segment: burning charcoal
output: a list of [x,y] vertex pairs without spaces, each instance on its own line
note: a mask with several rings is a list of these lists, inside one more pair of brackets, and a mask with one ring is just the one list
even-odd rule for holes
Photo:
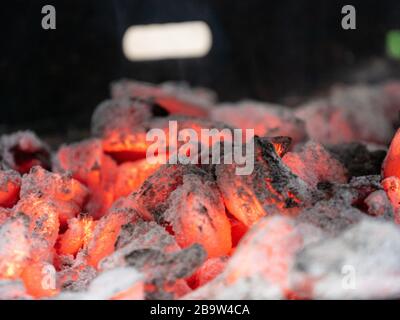
[[331,146],[328,149],[346,168],[350,176],[358,176],[375,175],[380,174],[382,161],[384,160],[386,153],[384,150],[376,150],[370,151],[365,144],[357,143],[347,143]]
[[0,207],[10,208],[18,201],[21,182],[21,178],[18,172],[11,170],[0,170]]
[[58,209],[57,205],[50,199],[31,194],[22,198],[13,209],[14,213],[23,213],[30,218],[29,232],[30,230],[31,241],[38,244],[38,248],[36,248],[35,255],[38,260],[41,259],[45,260],[49,259],[55,243],[57,239],[60,225]]
[[3,135],[0,139],[0,157],[6,166],[21,173],[29,172],[31,167],[38,165],[48,169],[50,166],[50,154],[49,147],[42,142],[33,132],[27,131],[22,131],[7,135]]
[[115,247],[117,251],[110,256],[105,258],[101,263],[101,269],[111,269],[116,266],[121,266],[125,264],[125,256],[134,251],[148,249],[157,250],[161,252],[168,253],[180,251],[180,249],[172,235],[165,231],[165,229],[154,222],[146,222],[140,220],[133,224],[131,223],[124,225],[119,235],[118,240],[115,244]]
[[0,280],[0,300],[31,300],[32,298],[31,296],[26,293],[26,290],[24,285],[22,281],[16,280]]
[[225,268],[228,261],[228,256],[222,256],[224,257],[219,257],[208,259],[195,273],[192,277],[188,280],[192,288],[197,288],[202,286],[206,284],[211,281],[224,271]]
[[[205,259],[206,254],[200,245],[193,245],[193,246],[174,253],[166,254],[159,250],[155,249],[140,249],[134,250],[125,255],[125,260],[124,265],[132,266],[139,270],[145,274],[145,283],[147,284],[146,295],[146,299],[167,299],[180,297],[182,295],[187,293],[191,290],[182,279],[189,277],[193,273],[195,269],[201,265]],[[109,263],[106,259],[105,264]]]
[[146,151],[141,144],[145,139],[145,132],[143,128],[143,124],[152,117],[150,105],[139,101],[127,99],[122,99],[118,100],[108,100],[100,104],[96,109],[92,118],[92,134],[96,137],[102,138],[104,150],[108,152],[129,151],[145,152]]
[[387,178],[393,176],[400,178],[400,129],[399,129],[393,138],[387,154],[382,167],[382,174],[383,178]]
[[[23,281],[28,294],[37,298],[51,296],[57,293],[57,289],[47,286],[48,281],[47,277],[51,276],[46,271],[50,265],[45,261],[50,259],[53,243],[47,242],[53,230],[47,232],[46,228],[51,225],[46,221],[47,225],[41,231],[30,230],[32,226],[29,222],[29,218],[23,214],[19,214],[11,218],[0,228],[0,238],[2,242],[0,245],[0,278],[16,279],[19,278]],[[43,214],[44,218],[47,215]],[[58,231],[58,227],[55,231]]]
[[199,117],[205,117],[208,113],[207,107],[215,104],[216,97],[214,93],[207,89],[203,88],[190,88],[184,83],[177,84],[173,83],[165,83],[159,86],[147,83],[128,80],[120,80],[112,84],[111,91],[112,98],[121,98],[125,97],[146,99],[151,101],[151,100],[169,113],[174,114]]
[[275,151],[279,157],[283,157],[289,150],[290,147],[292,143],[292,138],[285,136],[277,136],[273,137],[270,137],[268,138],[271,143],[272,143],[275,149]]
[[186,278],[191,275],[194,271],[205,259],[205,253],[201,246],[193,246],[184,250],[181,250],[172,236],[165,231],[165,229],[153,222],[139,221],[133,224],[125,226],[119,237],[116,247],[116,251],[112,254],[104,259],[100,264],[101,270],[108,270],[118,267],[123,267],[129,265],[134,267],[145,274],[146,290],[148,298],[161,297],[165,295],[169,296],[173,295],[178,296],[190,290],[186,283],[182,279]]
[[164,212],[169,208],[170,204],[168,200],[172,192],[174,191],[183,184],[183,177],[186,175],[191,174],[203,176],[207,176],[209,174],[194,165],[184,165],[178,164],[176,165],[164,165],[144,182],[139,190],[128,197],[132,202],[136,203],[135,208],[140,211],[141,216],[146,220],[154,220],[161,224],[165,224]]
[[[132,161],[146,157],[147,149],[155,143],[146,139],[146,135],[150,130],[155,129],[164,131],[167,141],[165,141],[167,147],[170,145],[178,145],[178,141],[169,141],[169,136],[177,137],[178,133],[188,129],[192,129],[196,132],[198,137],[201,137],[201,129],[216,129],[220,130],[224,129],[231,130],[227,125],[213,121],[177,115],[173,116],[151,118],[147,119],[135,117],[131,121],[132,115],[119,116],[119,113],[125,113],[129,111],[130,115],[136,113],[120,106],[114,106],[114,108],[109,108],[108,115],[114,120],[106,119],[101,121],[97,119],[105,117],[101,112],[95,112],[92,122],[92,127],[93,135],[102,139],[103,147],[105,151],[121,162],[128,161]],[[177,123],[176,128],[170,128],[171,121]],[[209,144],[209,138],[205,141],[198,141],[203,142],[207,145]],[[105,125],[97,125],[98,121]],[[179,145],[183,145],[184,142],[179,141]]]
[[209,174],[194,165],[166,165],[144,182],[139,191],[130,196],[134,201],[143,218],[147,220],[155,220],[161,224],[170,225],[179,244],[185,247],[197,242],[204,246],[210,257],[227,254],[231,248],[230,222],[226,216],[223,201],[215,184]]
[[73,218],[68,221],[68,228],[66,232],[60,236],[58,244],[58,253],[61,255],[75,255],[82,247],[86,247],[93,236],[95,226],[96,222],[90,217],[82,217],[78,218]]
[[381,217],[387,220],[393,221],[394,220],[393,213],[393,209],[391,205],[390,201],[385,191],[383,190],[379,190],[372,192],[364,201],[368,208],[368,213],[372,216]]
[[57,211],[61,223],[64,224],[69,219],[76,216],[80,212],[88,193],[87,189],[80,183],[69,175],[63,175],[49,172],[40,167],[33,167],[29,174],[24,175],[22,179],[21,194],[22,202],[26,203],[25,198],[31,195],[41,199],[46,198],[50,199],[53,204],[57,206]]
[[386,144],[389,140],[392,134],[392,127],[384,113],[375,103],[375,98],[370,98],[368,90],[356,88],[358,87],[334,92],[328,99],[313,101],[306,105],[299,107],[296,112],[296,115],[305,122],[308,135],[313,140],[325,144],[336,144],[363,141],[380,144]]
[[124,268],[117,268],[103,272],[96,277],[90,284],[87,290],[78,292],[65,292],[58,296],[57,299],[62,300],[140,300],[144,299],[144,285],[142,280],[143,276],[133,268],[126,267]]
[[245,101],[235,105],[223,104],[216,108],[212,109],[211,114],[211,119],[224,122],[234,127],[243,129],[254,129],[255,135],[262,136],[288,136],[292,138],[294,145],[302,141],[306,138],[306,133],[303,121],[295,117],[290,110],[282,106],[274,105],[265,103],[261,103],[249,101]]
[[249,227],[255,223],[262,217],[269,213],[279,211],[288,213],[292,213],[310,201],[314,194],[313,190],[302,180],[289,171],[275,151],[274,145],[266,139],[260,139],[256,137],[254,141],[255,147],[254,171],[249,175],[235,175],[236,164],[221,164],[216,166],[217,183],[224,199],[225,205],[231,214],[240,221]]
[[172,225],[172,229],[179,245],[184,248],[196,243],[201,244],[207,252],[209,257],[215,257],[228,254],[232,247],[231,240],[231,228],[230,223],[225,213],[225,209],[222,198],[215,182],[209,179],[203,179],[200,175],[192,174],[188,174],[183,177],[183,183],[176,190],[172,192],[168,200],[171,204],[168,209],[164,212],[165,220]]
[[123,196],[126,196],[133,192],[137,191],[138,189],[149,176],[156,172],[161,165],[161,163],[156,163],[150,162],[146,159],[133,162],[127,162],[120,165],[118,169],[115,185],[115,198],[117,199]]
[[[36,298],[49,297],[57,295],[59,291],[57,290],[56,285],[56,277],[55,270],[52,265],[42,261],[40,262],[29,263],[24,269],[21,275],[21,279],[22,279],[26,288],[27,293]],[[53,279],[50,278],[53,277]]]
[[17,279],[29,262],[29,258],[31,254],[31,249],[29,241],[29,218],[26,216],[21,214],[7,220],[4,224],[0,226],[0,279]]
[[395,176],[390,176],[392,177],[387,178],[382,181],[382,185],[387,194],[388,197],[392,205],[392,206],[394,213],[394,219],[397,224],[400,224],[400,179]]
[[387,222],[365,218],[336,238],[330,238],[307,246],[301,251],[297,253],[296,262],[293,267],[292,278],[294,283],[302,279],[310,283],[313,297],[317,299],[361,299],[394,298],[400,296],[399,276],[400,272],[400,263],[397,255],[400,249],[400,232],[397,226]]
[[286,297],[290,294],[289,272],[295,258],[295,253],[302,248],[302,235],[296,231],[294,221],[288,218],[280,216],[271,216],[260,220],[244,237],[226,266],[224,272],[212,281],[183,298],[188,299],[276,299]]
[[248,227],[245,224],[238,220],[234,217],[228,213],[228,217],[230,221],[231,225],[232,245],[233,248],[235,248],[246,233],[248,231]]
[[71,172],[72,177],[83,183],[89,188],[90,194],[90,198],[86,206],[89,213],[96,218],[101,217],[113,203],[114,199],[114,185],[117,172],[117,165],[111,158],[103,153],[101,142],[100,140],[93,139],[61,147],[57,154],[54,167],[57,172]]
[[337,160],[320,144],[313,142],[307,142],[299,152],[290,152],[285,154],[282,160],[291,170],[295,174],[312,187],[316,187],[318,183],[322,182],[343,183],[347,183],[347,173],[342,164]]
[[101,218],[97,223],[92,236],[87,246],[87,263],[93,267],[97,268],[99,262],[105,257],[114,252],[116,242],[121,231],[122,226],[131,222],[136,222],[140,216],[135,208],[135,203],[129,198],[122,198],[115,202],[113,206],[106,215]]

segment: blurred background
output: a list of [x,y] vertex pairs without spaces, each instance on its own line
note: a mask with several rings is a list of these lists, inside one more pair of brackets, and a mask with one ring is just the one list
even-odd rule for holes
[[[156,83],[168,81],[187,81],[190,85],[208,87],[216,91],[220,101],[235,101],[245,98],[274,102],[295,106],[313,95],[321,94],[334,83],[375,82],[398,77],[400,73],[400,0],[356,0],[352,1],[320,0],[282,0],[278,1],[252,0],[50,0],[16,0],[2,3],[0,17],[1,29],[0,73],[1,77],[0,94],[1,104],[0,133],[29,128],[43,135],[55,133],[70,137],[89,128],[90,117],[97,104],[109,97],[109,82],[122,78],[129,78]],[[212,41],[210,51],[204,57],[137,61],[130,61],[123,52],[122,42],[127,29],[132,26],[203,20],[211,31]],[[343,30],[341,26],[342,17],[341,8],[347,4],[353,5],[357,11],[357,30]],[[41,8],[49,3],[56,8],[56,30],[43,30],[41,26],[42,17]]]

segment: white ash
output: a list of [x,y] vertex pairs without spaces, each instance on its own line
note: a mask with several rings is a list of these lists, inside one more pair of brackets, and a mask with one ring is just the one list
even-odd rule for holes
[[[395,298],[400,297],[400,230],[398,226],[387,222],[365,218],[359,223],[349,229],[336,238],[326,239],[318,243],[311,244],[298,253],[292,275],[295,279],[299,274],[304,277],[313,279],[314,283],[313,298],[318,299],[362,299]],[[347,278],[352,276],[352,271],[355,279]]]

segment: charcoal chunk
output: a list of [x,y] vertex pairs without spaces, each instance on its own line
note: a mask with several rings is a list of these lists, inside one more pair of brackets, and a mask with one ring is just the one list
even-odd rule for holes
[[30,131],[21,131],[6,135],[0,136],[0,159],[6,167],[17,171],[21,173],[27,173],[34,166],[38,165],[49,170],[50,166],[50,150],[48,146],[36,136],[36,134]]
[[367,147],[363,144],[354,142],[355,143],[350,143],[335,145],[328,147],[329,151],[344,165],[348,172],[350,176],[358,176],[375,175],[380,174],[381,170],[381,165],[385,157],[386,153],[384,150],[369,151]]
[[247,226],[250,227],[262,217],[266,215],[277,211],[290,213],[311,202],[316,192],[302,180],[291,172],[283,163],[281,158],[277,154],[274,146],[269,139],[261,139],[257,137],[254,139],[255,147],[254,171],[249,175],[236,175],[236,164],[220,164],[216,166],[216,173],[218,186],[223,196],[226,207],[232,215]]

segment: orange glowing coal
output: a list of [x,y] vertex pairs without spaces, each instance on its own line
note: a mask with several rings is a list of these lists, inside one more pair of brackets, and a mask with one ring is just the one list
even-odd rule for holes
[[[350,216],[367,213],[371,216],[390,217],[400,224],[400,129],[394,136],[382,167],[381,175],[356,176],[323,142],[342,142],[359,136],[346,112],[321,108],[305,108],[311,116],[300,120],[288,108],[281,112],[276,106],[240,105],[237,114],[232,113],[233,106],[227,105],[215,110],[204,107],[215,102],[207,91],[187,89],[180,91],[167,86],[155,86],[127,81],[113,84],[113,98],[99,105],[92,118],[92,136],[85,140],[60,146],[54,153],[32,133],[26,132],[3,136],[0,140],[0,280],[6,280],[26,291],[22,297],[34,298],[57,297],[77,292],[85,298],[92,297],[91,285],[104,278],[107,286],[115,280],[107,278],[107,272],[114,270],[135,271],[138,275],[135,281],[104,295],[108,299],[170,299],[184,297],[193,291],[205,287],[234,290],[250,279],[270,284],[285,298],[305,297],[291,285],[290,273],[297,256],[310,236],[298,228],[302,217],[317,212],[318,228],[324,235],[335,229],[324,226],[335,220],[337,211]],[[155,154],[153,159],[146,158],[146,151],[150,143],[146,141],[146,132],[157,127],[168,135],[170,120],[176,121],[178,130],[194,130],[199,138],[203,129],[233,130],[227,124],[243,128],[257,127],[256,133],[269,136],[254,136],[254,170],[248,175],[236,175],[236,163],[162,164],[163,156],[172,157],[168,152]],[[325,128],[321,141],[305,141],[308,135],[314,137],[320,128]],[[358,161],[365,161],[371,154],[366,148]],[[304,291],[311,292],[312,283],[304,281]],[[258,112],[247,119],[243,119],[249,109]],[[194,141],[212,147],[209,136],[206,141]],[[335,128],[345,129],[335,138]],[[168,147],[174,143],[172,138],[166,141]],[[328,116],[329,125],[321,120]],[[379,171],[384,154],[377,165]]]

